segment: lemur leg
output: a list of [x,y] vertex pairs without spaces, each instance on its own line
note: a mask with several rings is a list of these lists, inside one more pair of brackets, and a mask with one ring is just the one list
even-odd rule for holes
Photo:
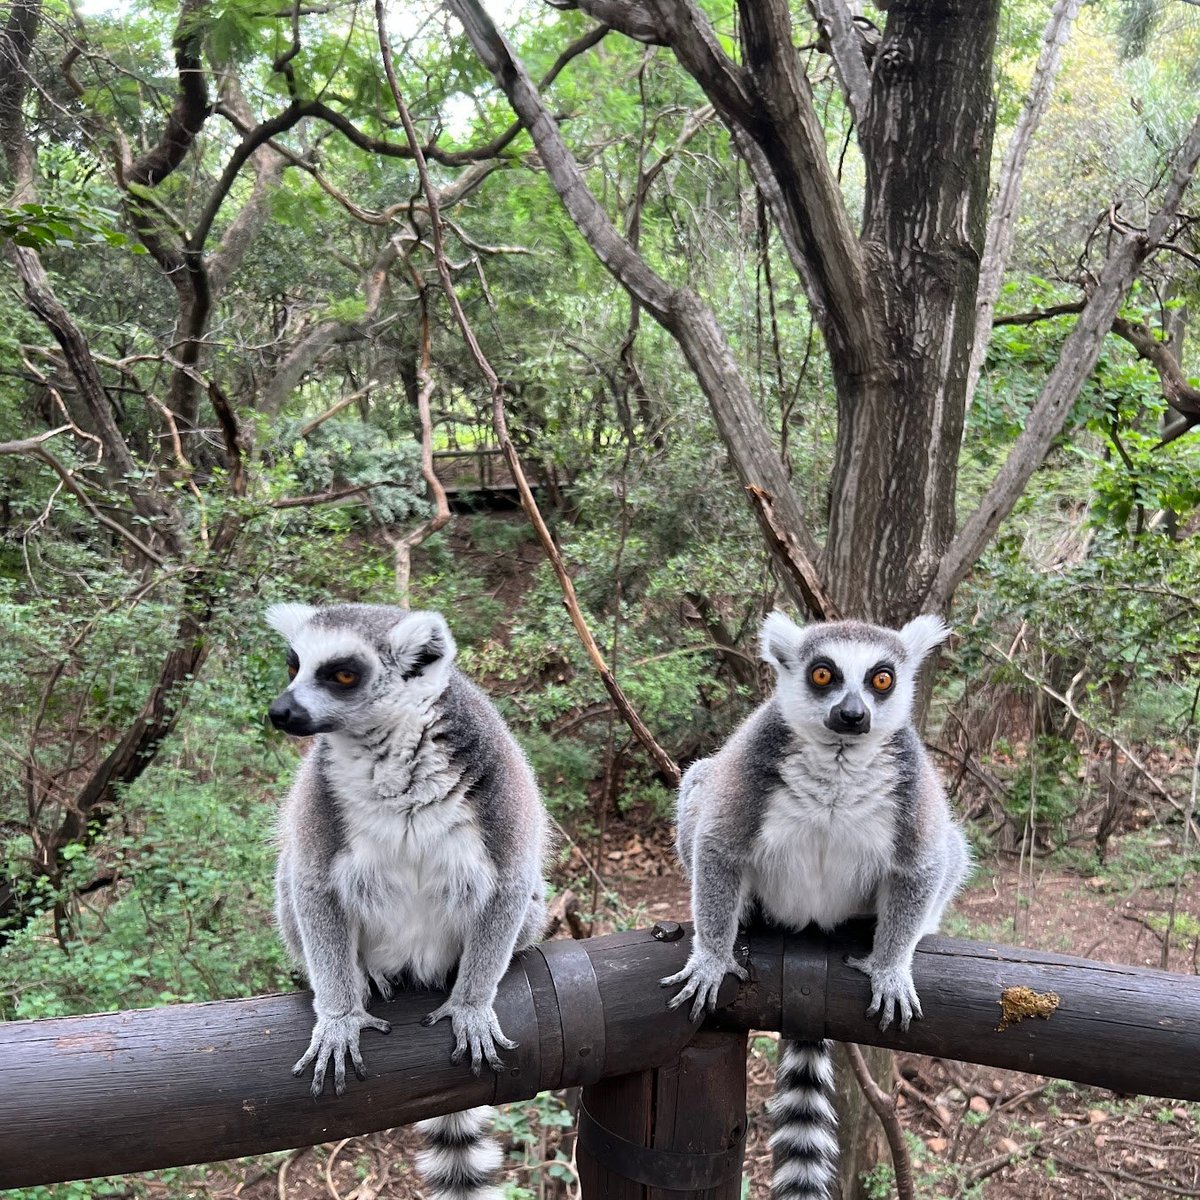
[[369,1027],[388,1034],[391,1025],[366,1013],[363,1000],[367,993],[367,979],[357,959],[357,935],[337,895],[330,889],[300,884],[290,889],[295,919],[301,938],[307,975],[314,994],[314,1007],[317,1017],[309,1047],[293,1068],[293,1075],[300,1075],[311,1063],[315,1068],[311,1090],[314,1097],[320,1095],[331,1060],[334,1068],[334,1091],[339,1095],[345,1091],[345,1058],[348,1053],[359,1078],[367,1077],[359,1046],[361,1030]]
[[710,839],[698,836],[695,843],[691,872],[693,913],[695,924],[695,937],[688,962],[681,971],[660,981],[663,987],[683,985],[667,1005],[673,1009],[694,998],[689,1019],[696,1021],[715,1005],[718,990],[726,974],[733,973],[740,980],[748,979],[748,972],[733,959],[733,950],[743,896],[742,874],[736,863]]
[[458,1062],[469,1052],[473,1071],[479,1075],[483,1059],[497,1072],[505,1069],[496,1047],[511,1050],[518,1045],[503,1034],[494,1009],[494,1003],[499,982],[512,959],[518,937],[525,925],[530,904],[531,885],[501,886],[486,903],[478,920],[467,935],[454,986],[448,1001],[422,1020],[424,1024],[431,1025],[446,1017],[450,1017],[455,1040],[452,1061]]
[[901,1029],[907,1029],[913,1017],[920,1019],[923,1015],[912,977],[911,967],[916,945],[926,930],[931,911],[936,906],[942,882],[941,873],[930,870],[926,872],[894,873],[886,877],[879,887],[876,904],[877,920],[872,950],[865,959],[849,959],[848,964],[870,976],[872,997],[867,1013],[870,1017],[881,1012],[880,1029],[886,1029],[898,1012]]

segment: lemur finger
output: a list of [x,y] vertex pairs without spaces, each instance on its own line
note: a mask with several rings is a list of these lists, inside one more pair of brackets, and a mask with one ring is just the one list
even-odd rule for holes
[[711,994],[707,987],[698,991],[688,1019],[694,1024],[703,1018],[707,1010],[712,1007]]
[[314,1041],[292,1068],[292,1073],[295,1078],[302,1075],[306,1069],[313,1061],[317,1054],[318,1044]]
[[664,978],[660,979],[659,986],[664,988],[680,984],[691,977],[691,972],[686,966],[683,970]]
[[310,1091],[314,1098],[319,1097],[323,1090],[329,1054],[328,1048],[322,1045],[315,1061],[313,1079]]
[[356,1076],[361,1080],[367,1079],[367,1074],[364,1062],[357,1039],[350,1043],[349,1049]]
[[494,1042],[502,1048],[506,1050],[512,1050],[518,1048],[518,1042],[509,1039],[504,1035],[498,1020],[493,1010],[489,1017],[489,1027]]
[[376,1030],[382,1034],[389,1034],[391,1028],[390,1023],[385,1020],[367,1015],[364,1019],[364,1027],[369,1027]]
[[691,977],[674,997],[667,1001],[669,1008],[674,1009],[681,1006],[694,995],[699,985],[699,980],[694,977]]
[[346,1073],[345,1060],[346,1052],[349,1046],[335,1046],[333,1058],[334,1072],[334,1087],[335,1095],[339,1096],[344,1094],[346,1085]]

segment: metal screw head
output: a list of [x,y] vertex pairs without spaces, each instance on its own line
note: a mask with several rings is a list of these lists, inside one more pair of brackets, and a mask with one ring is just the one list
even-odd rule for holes
[[651,931],[652,937],[661,942],[673,942],[679,940],[683,935],[684,931],[680,923],[669,921],[656,922]]

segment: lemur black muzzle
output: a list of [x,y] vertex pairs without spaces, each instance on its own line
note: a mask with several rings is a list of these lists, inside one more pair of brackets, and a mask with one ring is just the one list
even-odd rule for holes
[[869,732],[871,724],[870,714],[860,703],[847,699],[833,708],[825,721],[826,728],[835,733],[846,735],[861,735]]
[[332,728],[332,724],[316,722],[311,715],[289,692],[285,691],[273,702],[268,710],[268,717],[276,728],[286,733],[296,736],[309,736],[323,732],[329,732]]

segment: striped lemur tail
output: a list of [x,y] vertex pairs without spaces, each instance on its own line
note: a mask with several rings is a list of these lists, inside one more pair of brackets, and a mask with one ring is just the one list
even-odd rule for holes
[[501,1147],[491,1135],[491,1123],[496,1110],[483,1106],[419,1122],[417,1126],[425,1138],[426,1148],[419,1152],[416,1159],[417,1169],[425,1184],[429,1200],[500,1200],[503,1191],[494,1183],[494,1176],[502,1161]]
[[838,1157],[837,1118],[833,1104],[834,1084],[831,1041],[814,1042],[781,1040],[775,1092],[768,1105],[774,1128],[770,1141],[773,1157],[772,1200],[826,1200],[836,1177]]

